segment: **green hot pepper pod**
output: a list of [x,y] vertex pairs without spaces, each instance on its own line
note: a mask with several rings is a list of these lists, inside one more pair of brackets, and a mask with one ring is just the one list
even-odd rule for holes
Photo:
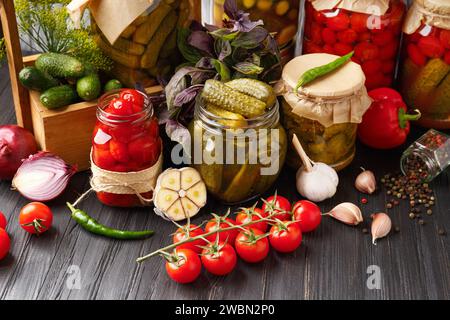
[[148,238],[154,234],[154,231],[149,230],[145,231],[130,231],[113,229],[105,226],[101,224],[85,212],[81,210],[77,209],[69,203],[66,204],[71,211],[71,215],[72,219],[76,221],[79,225],[89,232],[99,235],[111,238],[125,240],[131,240]]

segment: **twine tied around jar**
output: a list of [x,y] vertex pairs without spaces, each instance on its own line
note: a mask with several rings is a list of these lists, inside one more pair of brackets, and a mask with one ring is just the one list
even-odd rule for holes
[[106,192],[114,194],[133,194],[137,196],[143,206],[149,206],[153,202],[153,198],[144,198],[141,194],[153,191],[158,177],[162,170],[163,157],[161,153],[156,163],[152,167],[136,172],[115,172],[102,169],[95,165],[92,159],[92,151],[91,153],[91,166],[92,176],[90,180],[90,184],[91,188],[84,193],[74,202],[73,206],[75,206],[85,198],[91,191],[100,192]]

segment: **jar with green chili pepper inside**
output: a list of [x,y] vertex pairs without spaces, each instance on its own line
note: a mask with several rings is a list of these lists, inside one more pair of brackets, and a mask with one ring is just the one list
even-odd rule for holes
[[405,34],[404,39],[404,58],[400,64],[401,76],[401,92],[407,105],[413,109],[418,108],[423,115],[417,124],[429,128],[450,129],[450,1],[446,0],[415,0],[406,18],[403,30]]
[[193,121],[189,124],[189,130],[191,134],[191,163],[199,172],[210,194],[225,203],[235,204],[257,197],[270,188],[277,178],[284,163],[287,146],[286,133],[279,123],[279,107],[278,102],[271,86],[260,81],[252,79],[236,79],[225,83],[214,80],[207,80],[202,93],[197,100]]
[[[142,172],[154,166],[160,161],[161,149],[161,142],[157,118],[153,114],[153,108],[146,94],[132,89],[121,89],[108,92],[99,99],[97,109],[97,120],[93,134],[92,163],[106,174],[110,172],[119,173]],[[128,192],[114,193],[112,186],[108,186],[97,192],[98,199],[103,203],[110,206],[129,207],[142,205],[142,201],[132,189]],[[151,199],[153,186],[149,185],[147,192],[141,193],[142,198]],[[100,170],[92,170],[97,173]],[[125,175],[121,179],[127,179]]]
[[[293,59],[284,67],[281,81],[277,86],[279,93],[283,94],[282,109],[282,123],[288,134],[288,141],[292,141],[292,136],[296,134],[309,157],[316,162],[323,162],[333,167],[337,170],[341,170],[350,164],[355,154],[355,142],[358,123],[362,122],[362,117],[371,104],[371,100],[364,85],[365,77],[360,65],[350,61],[342,65],[338,56],[320,53],[300,56]],[[300,166],[301,162],[294,148],[290,143],[287,158],[287,164],[296,169]],[[312,70],[320,70],[323,75],[297,88],[300,79],[305,79],[304,74],[308,75]],[[323,68],[329,69],[327,74]]]

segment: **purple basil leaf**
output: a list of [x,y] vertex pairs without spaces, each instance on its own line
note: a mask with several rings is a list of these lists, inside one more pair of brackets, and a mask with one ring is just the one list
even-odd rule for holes
[[246,75],[257,75],[263,72],[264,70],[265,69],[261,67],[254,64],[250,62],[241,62],[232,67],[239,72]]
[[187,43],[191,46],[209,55],[209,56],[213,56],[213,39],[207,32],[203,31],[192,31],[187,40]]
[[209,32],[213,32],[219,29],[219,27],[218,26],[205,23],[204,28],[205,26],[205,29]]
[[170,111],[174,106],[174,101],[177,94],[186,89],[187,85],[186,76],[191,72],[197,70],[193,67],[182,67],[174,74],[164,90],[165,90],[167,106]]
[[196,63],[195,67],[197,68],[204,69],[214,69],[214,67],[211,61],[211,58],[209,57],[203,57]]
[[234,27],[233,25],[232,31],[249,32],[253,30],[258,26],[260,26],[264,24],[262,20],[252,21],[251,21],[249,17],[249,13],[245,13],[242,11],[240,11],[239,17],[237,20],[233,21]]
[[267,30],[261,27],[257,27],[251,31],[239,33],[239,34],[231,43],[232,46],[238,47],[242,47],[248,49],[252,49],[257,47],[267,38],[269,34]]
[[191,140],[191,137],[189,132],[188,129],[181,124],[176,120],[172,119],[171,119],[166,122],[166,126],[165,127],[167,136],[173,141],[180,143],[183,147],[185,147],[189,145]]
[[174,106],[179,107],[183,106],[185,104],[189,103],[195,99],[197,95],[201,90],[204,86],[202,84],[198,84],[187,88],[182,91],[178,93],[174,100]]

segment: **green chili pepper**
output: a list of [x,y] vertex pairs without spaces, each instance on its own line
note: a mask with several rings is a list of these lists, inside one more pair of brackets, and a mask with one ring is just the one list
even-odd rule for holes
[[295,92],[297,92],[299,88],[317,79],[318,78],[323,76],[338,69],[345,64],[350,60],[354,53],[353,51],[348,54],[337,59],[327,64],[313,68],[303,73],[299,80],[295,89]]
[[75,208],[69,203],[66,204],[71,211],[71,217],[82,227],[86,230],[92,233],[103,236],[116,239],[128,240],[137,239],[143,239],[152,236],[154,232],[150,230],[144,231],[129,231],[113,229],[105,226],[101,224],[93,218],[89,216],[86,212]]

